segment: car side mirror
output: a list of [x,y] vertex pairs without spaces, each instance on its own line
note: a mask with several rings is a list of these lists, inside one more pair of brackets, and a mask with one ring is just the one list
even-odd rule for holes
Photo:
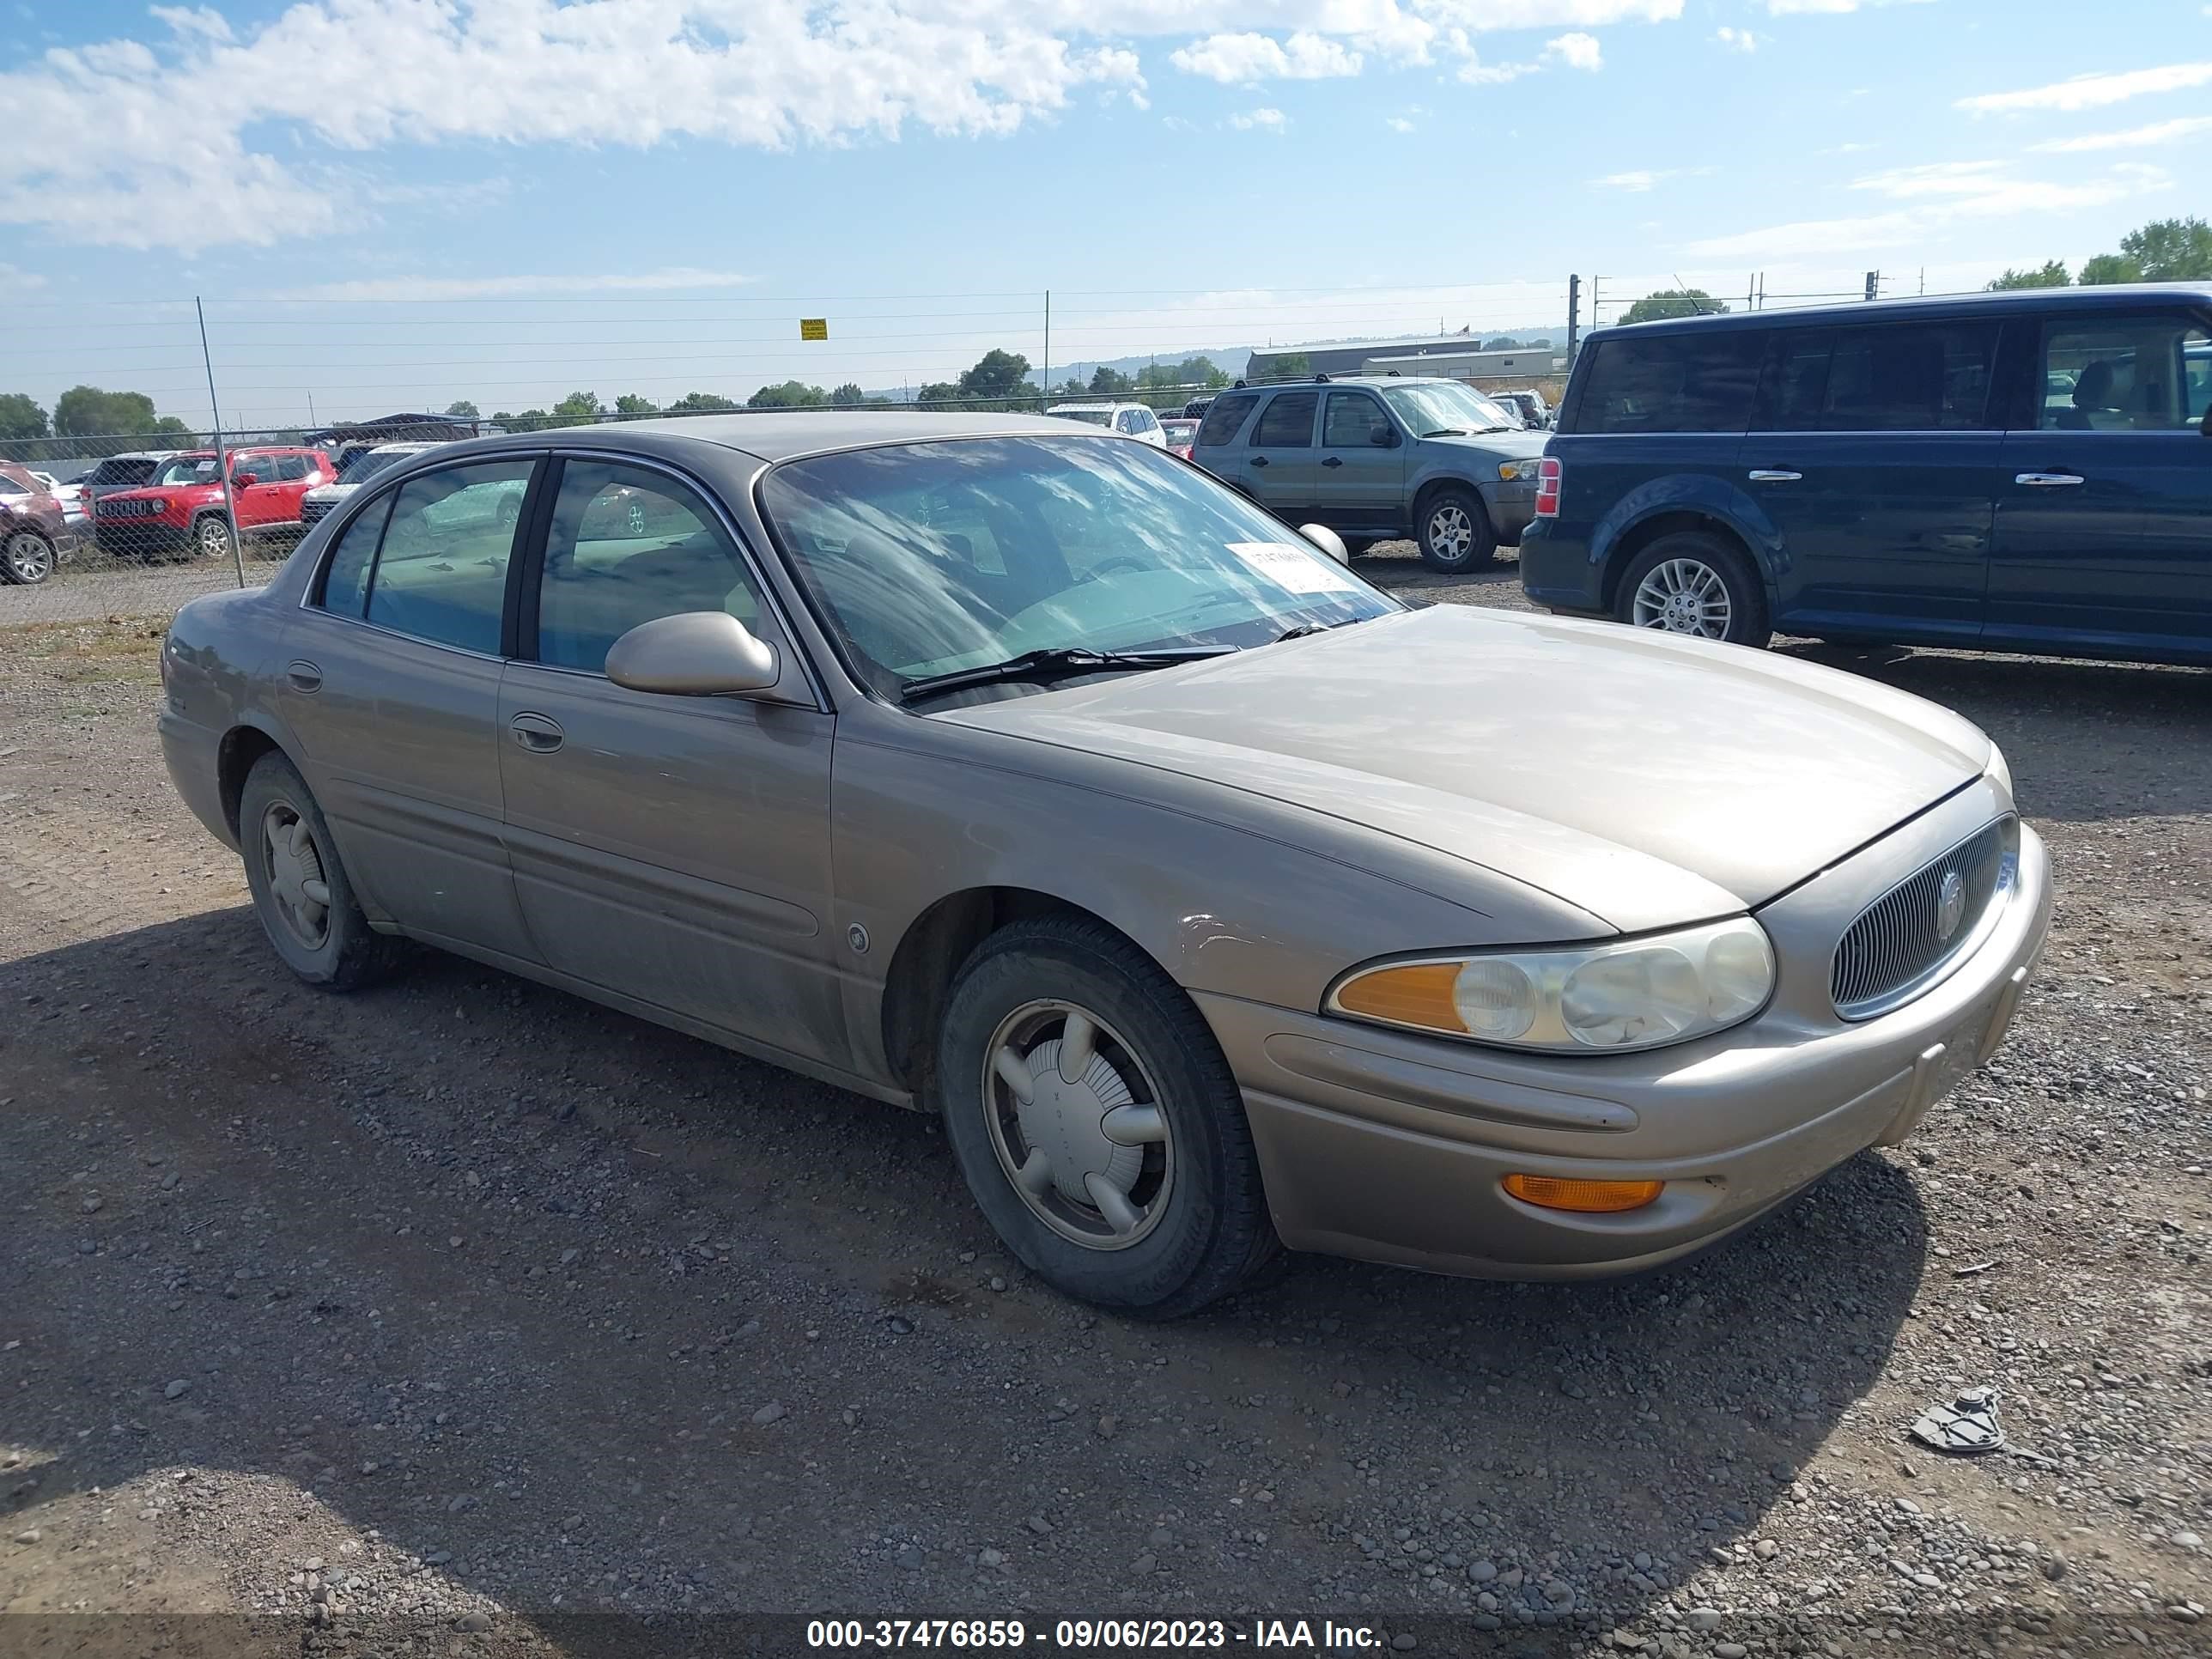
[[1399,447],[1401,438],[1395,428],[1386,425],[1378,428],[1376,436],[1380,447],[1387,448]]
[[2212,438],[2212,407],[2209,407],[2200,424],[2200,433],[2209,438]]
[[1350,556],[1344,542],[1334,530],[1317,522],[1301,526],[1298,532],[1310,543],[1340,564],[1348,565]]
[[757,637],[737,618],[723,611],[696,611],[666,616],[641,624],[620,636],[608,652],[605,669],[611,681],[632,690],[676,696],[750,695],[773,690],[781,678],[779,654],[775,646]]
[[249,471],[234,474],[234,488],[241,488],[252,486],[259,482],[258,475]]

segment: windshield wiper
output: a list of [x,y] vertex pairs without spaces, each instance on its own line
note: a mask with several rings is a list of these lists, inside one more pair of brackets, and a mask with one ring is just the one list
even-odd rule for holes
[[1352,617],[1331,623],[1310,623],[1295,625],[1278,635],[1271,643],[1279,643],[1354,624],[1369,619],[1362,617]]
[[1424,439],[1428,439],[1443,436],[1469,435],[1467,430],[1462,428],[1440,428],[1425,432],[1421,434]]
[[1043,681],[1096,672],[1153,669],[1228,654],[1236,647],[1201,647],[1164,650],[1130,652],[1100,651],[1086,647],[1042,647],[1002,661],[923,677],[906,683],[899,693],[902,703],[911,703],[934,694],[986,684],[1026,680]]

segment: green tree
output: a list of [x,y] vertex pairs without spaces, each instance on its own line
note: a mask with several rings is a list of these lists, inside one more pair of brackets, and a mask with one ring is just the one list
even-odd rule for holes
[[990,406],[1002,406],[1007,401],[1025,394],[1035,396],[1036,389],[1025,382],[1030,365],[1026,356],[994,348],[959,376],[958,391],[961,396]]
[[955,404],[961,395],[961,387],[948,382],[925,383],[920,389],[916,398],[917,404],[924,406],[948,406]]
[[1071,375],[1057,390],[1056,396],[1062,398],[1073,398],[1086,395],[1088,387],[1079,378]]
[[132,392],[109,392],[88,385],[78,385],[64,392],[56,403],[52,422],[55,435],[137,434],[158,431],[154,403],[146,394]]
[[447,416],[459,419],[474,420],[481,418],[480,410],[472,401],[464,398],[453,401],[444,411]]
[[869,401],[864,391],[857,383],[847,382],[835,388],[830,394],[830,401],[835,405],[841,407],[859,406]]
[[518,418],[511,411],[497,410],[489,418],[491,423],[503,427],[507,427]]
[[2068,267],[2063,261],[2052,259],[2040,267],[2017,270],[2008,267],[1997,277],[1986,285],[1988,292],[2067,287],[2072,283]]
[[1278,358],[1273,370],[1273,378],[1279,380],[1310,379],[1313,372],[1309,356],[1303,352],[1292,352]]
[[1729,308],[1725,304],[1713,301],[1711,295],[1700,289],[1659,289],[1632,304],[1621,321],[1627,325],[1676,317],[1726,312]]
[[2106,285],[2135,283],[2143,280],[2142,270],[2136,261],[2125,255],[2107,253],[2096,256],[2085,262],[2081,270],[2078,280],[2082,286]]
[[594,392],[579,390],[569,394],[555,405],[551,412],[555,425],[574,425],[588,423],[598,420],[606,412]]
[[2154,282],[2203,281],[2212,279],[2212,225],[2198,216],[2152,222],[2121,238],[2121,253],[2135,263],[2142,280]]
[[545,410],[539,409],[526,410],[514,416],[509,425],[509,430],[523,433],[535,432],[544,428],[554,422]]
[[1088,386],[1089,392],[1094,395],[1119,396],[1126,394],[1135,387],[1131,377],[1102,363],[1095,368]]
[[1485,350],[1502,350],[1523,349],[1524,342],[1512,336],[1498,336],[1482,342],[1478,349]]
[[34,439],[46,437],[49,429],[47,411],[26,393],[0,394],[0,439]]
[[614,408],[617,415],[628,417],[641,416],[657,412],[657,406],[647,398],[639,394],[623,394],[617,398]]
[[152,435],[163,436],[192,437],[192,430],[183,420],[175,416],[161,416],[155,420],[150,428]]
[[828,404],[828,395],[820,387],[810,386],[794,379],[778,385],[761,386],[747,400],[746,407],[753,409],[818,407]]
[[670,412],[720,412],[738,410],[739,406],[736,402],[722,395],[706,392],[691,392],[668,405]]

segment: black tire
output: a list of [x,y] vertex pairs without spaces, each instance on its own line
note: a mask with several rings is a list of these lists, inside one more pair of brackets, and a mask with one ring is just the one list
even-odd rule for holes
[[53,543],[40,531],[20,526],[0,536],[0,580],[12,585],[40,585],[51,578],[57,565]]
[[[1662,536],[1639,552],[1624,572],[1614,595],[1613,617],[1624,623],[1720,640],[1756,649],[1764,648],[1772,637],[1765,589],[1753,564],[1740,546],[1707,532],[1685,531]],[[1724,621],[1713,609],[1714,596],[1725,609]],[[1684,598],[1662,600],[1662,590]],[[1673,573],[1655,575],[1670,566]]]
[[[400,957],[401,942],[373,930],[358,905],[324,816],[301,775],[285,756],[273,750],[254,763],[242,790],[239,818],[241,850],[256,913],[281,959],[304,982],[337,992],[368,986],[389,973]],[[277,870],[269,838],[276,833],[280,812],[305,828],[309,838],[312,866],[328,889],[320,941],[307,937],[285,912],[284,874]]]
[[[1243,1286],[1283,1252],[1269,1215],[1240,1091],[1214,1037],[1189,998],[1154,962],[1112,930],[1087,919],[1048,918],[1009,925],[982,942],[959,970],[939,1032],[937,1075],[948,1137],[972,1194],[1000,1240],[1033,1272],[1066,1295],[1142,1318],[1170,1319],[1194,1311]],[[1135,1243],[1085,1244],[1062,1234],[1018,1188],[1000,1148],[1020,1127],[1004,1123],[1014,1097],[985,1075],[1005,1026],[1062,1001],[1091,1012],[1100,1026],[1096,1054],[1152,1088],[1149,1103],[1168,1126],[1159,1152],[1166,1177],[1149,1170],[1126,1189],[1137,1199],[1153,1183],[1155,1194]]]
[[1415,533],[1422,561],[1431,568],[1449,573],[1463,572],[1491,561],[1496,550],[1496,537],[1486,507],[1473,488],[1449,484],[1425,496],[1416,516]]
[[208,559],[227,556],[230,551],[228,521],[220,514],[209,514],[194,521],[191,532],[191,543],[181,556],[186,559],[195,558]]

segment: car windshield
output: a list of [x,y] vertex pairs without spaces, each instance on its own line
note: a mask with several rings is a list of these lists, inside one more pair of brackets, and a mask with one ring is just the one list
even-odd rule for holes
[[1231,649],[1272,643],[1291,629],[1362,621],[1400,607],[1241,496],[1149,446],[1073,436],[943,441],[849,452],[784,463],[760,484],[762,510],[859,678],[884,696],[896,698],[909,682],[1036,652]]
[[1443,435],[1519,429],[1520,422],[1486,397],[1464,386],[1445,381],[1428,381],[1382,387],[1382,394],[1400,417],[1418,436]]
[[153,481],[155,486],[170,487],[212,483],[218,479],[216,459],[213,455],[179,457],[165,465]]
[[1091,425],[1102,426],[1110,425],[1112,421],[1112,410],[1103,408],[1080,408],[1077,409],[1055,409],[1047,411],[1053,416]]
[[406,452],[369,450],[356,453],[340,471],[337,482],[347,484],[358,484],[393,462],[402,459]]

